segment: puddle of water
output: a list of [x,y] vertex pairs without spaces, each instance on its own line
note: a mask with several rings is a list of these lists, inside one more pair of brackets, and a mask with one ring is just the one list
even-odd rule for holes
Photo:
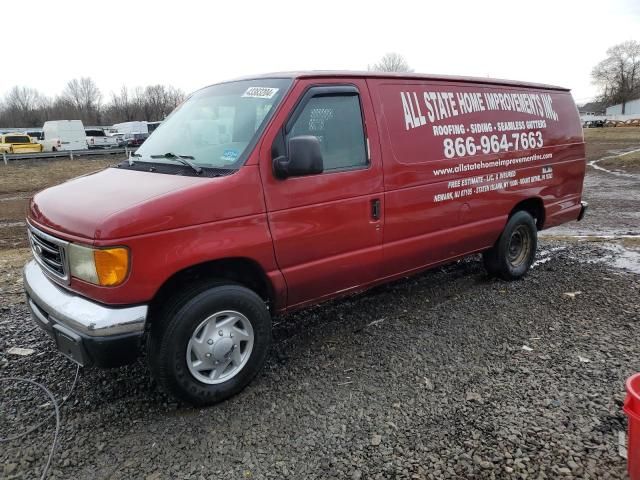
[[553,247],[539,250],[536,255],[537,258],[531,266],[531,268],[535,268],[536,266],[541,265],[548,262],[553,258],[552,254],[559,251],[565,250],[568,247],[562,246],[557,247]]
[[548,256],[550,257],[544,257],[539,259],[535,261],[534,262],[531,266],[532,269],[538,266],[546,263],[551,260],[552,260],[552,257]]
[[[630,235],[563,235],[555,238],[565,240],[576,240],[582,244],[585,242],[594,242],[590,244],[598,248],[590,254],[586,253],[578,257],[570,256],[575,260],[588,263],[603,263],[618,269],[640,274],[640,251],[633,247],[629,248],[624,245],[624,241],[629,239],[636,240],[640,239],[640,235],[628,234]],[[559,251],[564,250],[568,247],[561,246],[547,249],[541,249],[537,255],[538,259],[532,264],[532,268],[548,262],[553,259],[553,253]],[[554,236],[546,236],[551,240]]]
[[[564,237],[579,239],[604,240],[630,239],[640,239],[640,234],[613,234],[591,235],[586,234],[584,235],[565,235]],[[554,237],[550,235],[549,237]]]
[[597,258],[586,259],[590,263],[606,263],[614,267],[632,272],[640,275],[640,252],[628,249],[618,244],[608,243],[600,245],[602,249],[611,253],[610,255],[605,253]]

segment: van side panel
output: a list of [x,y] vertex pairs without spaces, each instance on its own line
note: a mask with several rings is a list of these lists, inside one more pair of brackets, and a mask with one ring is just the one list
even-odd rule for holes
[[498,238],[512,209],[521,201],[533,198],[542,200],[545,211],[545,228],[578,218],[585,167],[584,141],[575,105],[568,91],[444,81],[388,79],[367,79],[380,128],[385,180],[385,205],[384,270],[386,274],[414,270],[443,260],[486,249]]

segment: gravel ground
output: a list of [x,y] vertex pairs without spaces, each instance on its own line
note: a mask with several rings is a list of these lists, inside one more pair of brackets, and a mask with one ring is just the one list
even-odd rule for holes
[[[585,182],[585,197],[591,204],[586,220],[543,232],[536,264],[526,279],[511,283],[488,279],[477,256],[353,297],[274,320],[274,344],[266,368],[243,393],[217,406],[201,410],[174,403],[154,386],[143,360],[134,366],[113,370],[81,370],[75,392],[63,407],[60,436],[49,479],[119,479],[400,478],[579,478],[592,479],[625,478],[626,462],[619,454],[618,435],[627,429],[622,409],[625,378],[640,369],[640,202],[640,171],[609,173],[590,169]],[[22,294],[20,267],[28,255],[22,226],[13,237],[6,228],[0,238],[0,378],[19,376],[43,382],[61,399],[69,391],[76,371],[74,365],[55,352],[49,338],[31,323]],[[43,393],[31,386],[0,383],[0,437],[16,434],[47,417],[53,410]],[[51,419],[44,428],[19,440],[0,445],[0,478],[38,479],[47,458],[55,426]],[[588,160],[639,146],[640,138],[628,132],[588,132]],[[0,206],[13,205],[0,220],[13,221],[25,200],[6,194]],[[32,348],[34,353],[24,357],[7,354],[12,346]]]
[[[74,395],[63,407],[60,439],[50,478],[106,479],[303,478],[506,478],[624,478],[626,461],[618,455],[618,433],[627,427],[621,408],[625,378],[640,368],[640,276],[598,264],[582,263],[578,260],[600,255],[596,244],[572,244],[541,241],[541,261],[524,281],[510,283],[488,279],[476,257],[344,300],[276,320],[274,348],[265,370],[241,395],[209,409],[193,409],[172,403],[152,383],[143,362],[120,370],[82,370]],[[60,398],[69,389],[76,368],[54,351],[47,336],[31,324],[23,302],[9,302],[0,312],[0,352],[14,346],[35,348],[35,354],[24,357],[4,355],[0,362],[0,377],[19,376],[41,380]],[[45,462],[54,429],[52,422],[38,433],[2,446],[0,474],[5,478],[36,478]],[[29,386],[4,389],[0,436],[15,433],[52,411],[44,396]]]

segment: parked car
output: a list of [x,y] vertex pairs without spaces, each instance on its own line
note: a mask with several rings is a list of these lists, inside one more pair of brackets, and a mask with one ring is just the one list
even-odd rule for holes
[[0,136],[0,153],[27,153],[42,152],[42,146],[34,141],[29,135],[18,133],[9,133]]
[[43,124],[43,136],[40,142],[45,151],[54,151],[87,150],[86,134],[81,120],[57,120],[55,121],[48,121]]
[[146,122],[147,124],[147,129],[149,134],[153,133],[162,123],[162,121],[157,121],[153,122]]
[[601,128],[605,126],[605,121],[603,120],[590,120],[592,121],[588,121],[584,122],[583,127],[586,128]]
[[43,136],[43,132],[40,130],[30,130],[32,131],[27,131],[23,133],[29,136],[33,139],[33,140],[38,141],[42,140]]
[[161,386],[179,398],[198,405],[216,403],[241,391],[258,372],[269,350],[273,315],[314,305],[481,252],[487,272],[505,280],[523,279],[535,259],[538,231],[584,217],[587,206],[581,196],[586,165],[582,126],[571,94],[565,88],[499,80],[407,74],[312,72],[258,77],[209,86],[193,94],[126,160],[114,167],[38,192],[30,202],[27,221],[34,258],[24,268],[24,284],[34,321],[54,337],[58,350],[81,365],[114,366],[134,362],[145,344],[150,368]]
[[112,148],[117,147],[118,143],[116,138],[109,136],[105,134],[104,130],[100,129],[85,129],[86,141],[87,147],[90,149],[101,149]]
[[123,147],[127,145],[127,141],[125,139],[125,134],[116,132],[115,133],[111,133],[110,136],[115,139],[115,142],[118,147]]
[[143,144],[150,134],[142,133],[131,133],[129,134],[125,134],[124,138],[128,147],[137,147]]

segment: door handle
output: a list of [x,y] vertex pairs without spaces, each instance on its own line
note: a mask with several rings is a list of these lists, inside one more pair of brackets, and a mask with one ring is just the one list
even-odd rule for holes
[[380,218],[380,199],[374,199],[372,200],[371,201],[371,216],[373,220],[379,220]]

